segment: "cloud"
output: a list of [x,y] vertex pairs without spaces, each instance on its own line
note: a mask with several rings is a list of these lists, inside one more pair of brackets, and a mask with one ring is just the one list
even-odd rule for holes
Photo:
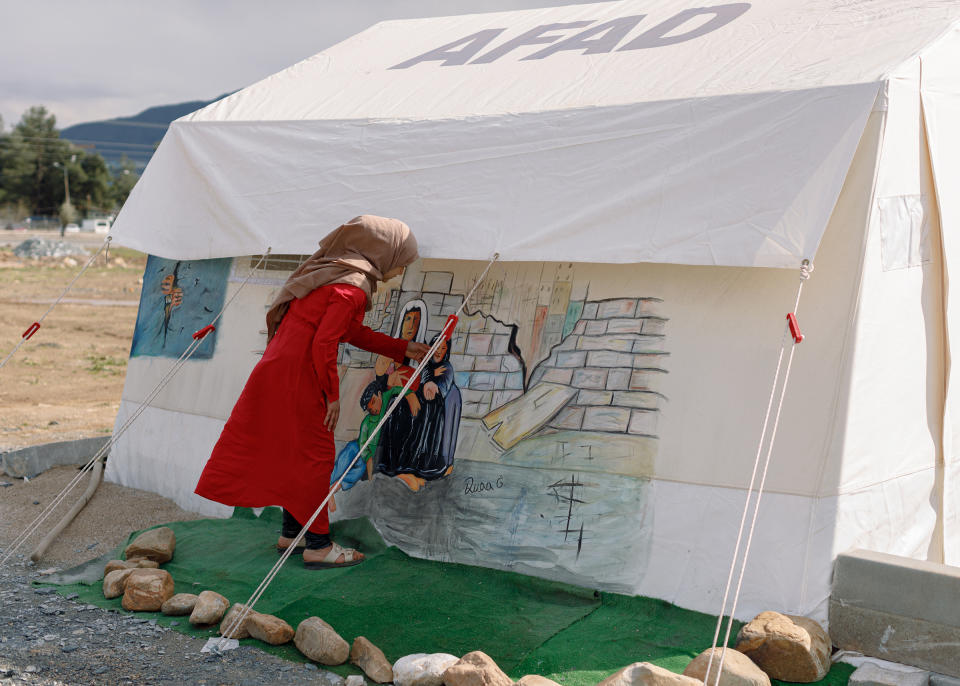
[[229,3],[174,0],[162,3],[131,2],[127,0],[49,0],[4,4],[4,25],[25,30],[7,30],[0,44],[0,63],[5,65],[0,88],[0,113],[8,129],[29,106],[43,104],[56,115],[61,127],[83,121],[133,115],[149,106],[210,99],[246,86],[318,52],[382,20],[573,4],[584,0],[369,0],[347,3],[294,0],[268,4],[258,0],[235,0]]

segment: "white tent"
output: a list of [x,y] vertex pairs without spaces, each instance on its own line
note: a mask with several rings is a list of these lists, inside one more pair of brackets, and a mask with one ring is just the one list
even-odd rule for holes
[[[774,0],[693,6],[685,0],[609,3],[383,23],[174,123],[114,225],[115,240],[154,255],[157,289],[146,279],[137,336],[117,426],[133,413],[183,348],[160,350],[181,310],[151,306],[150,297],[169,297],[171,264],[222,285],[220,300],[236,292],[258,254],[310,254],[325,231],[360,212],[401,217],[415,230],[424,259],[379,298],[368,322],[395,332],[397,312],[414,299],[423,305],[427,334],[435,333],[495,250],[502,256],[451,350],[462,413],[453,474],[414,493],[381,476],[343,495],[341,515],[369,514],[388,541],[420,556],[502,567],[666,600],[716,613],[772,380],[784,314],[792,308],[801,259],[817,264],[798,313],[806,338],[797,353],[739,615],[772,609],[824,617],[833,557],[855,546],[960,565],[960,413],[952,363],[959,303],[950,278],[958,255],[960,159],[960,6],[949,0]],[[161,493],[198,512],[228,512],[192,494],[193,485],[263,343],[262,314],[295,259],[270,258],[229,309],[204,359],[193,361],[119,441],[108,464],[108,479]],[[369,355],[346,349],[341,360],[343,397],[358,396],[374,375]],[[363,412],[357,408],[340,422],[339,444],[355,437]]]

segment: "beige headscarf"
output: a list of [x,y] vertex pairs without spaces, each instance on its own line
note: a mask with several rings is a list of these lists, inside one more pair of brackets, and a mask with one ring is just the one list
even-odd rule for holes
[[406,267],[418,258],[417,242],[408,226],[400,220],[370,215],[361,215],[340,226],[321,240],[319,249],[288,278],[266,315],[268,342],[274,335],[292,300],[304,297],[320,286],[337,283],[351,284],[363,289],[367,296],[367,309],[371,308],[371,298],[384,274],[398,267]]

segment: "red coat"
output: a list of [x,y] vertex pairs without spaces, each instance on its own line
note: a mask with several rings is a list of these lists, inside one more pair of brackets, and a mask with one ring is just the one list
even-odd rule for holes
[[[338,344],[343,341],[402,363],[408,342],[375,332],[362,324],[366,301],[365,292],[349,284],[333,284],[318,288],[304,298],[293,300],[277,332],[251,374],[202,473],[195,492],[203,497],[231,506],[256,507],[276,505],[286,508],[300,523],[305,523],[327,494],[335,458],[334,435],[323,426],[328,402],[339,398],[339,380],[336,367]],[[329,532],[326,508],[309,529],[316,534]]]

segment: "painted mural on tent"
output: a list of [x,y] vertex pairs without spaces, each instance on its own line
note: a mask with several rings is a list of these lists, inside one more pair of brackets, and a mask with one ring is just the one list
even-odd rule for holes
[[[589,281],[576,279],[577,265],[529,265],[504,267],[478,290],[448,345],[440,349],[344,483],[347,492],[334,496],[340,516],[368,515],[390,542],[423,557],[507,568],[588,585],[591,579],[608,579],[607,588],[628,590],[634,586],[649,540],[652,515],[645,506],[658,441],[657,422],[667,400],[661,385],[668,371],[663,302],[655,296],[591,297]],[[336,479],[355,455],[413,370],[349,345],[340,350],[342,404]],[[419,263],[407,271],[400,288],[378,292],[366,324],[391,335],[431,343],[449,315],[456,312],[472,282],[454,285],[454,272],[425,270]]]
[[[150,255],[144,273],[139,310],[131,348],[130,356],[153,356],[179,358],[193,341],[193,333],[209,324],[223,306],[231,263],[230,259],[183,261],[171,260]],[[212,357],[216,344],[216,331],[205,338],[193,355],[193,359],[208,359]]]

